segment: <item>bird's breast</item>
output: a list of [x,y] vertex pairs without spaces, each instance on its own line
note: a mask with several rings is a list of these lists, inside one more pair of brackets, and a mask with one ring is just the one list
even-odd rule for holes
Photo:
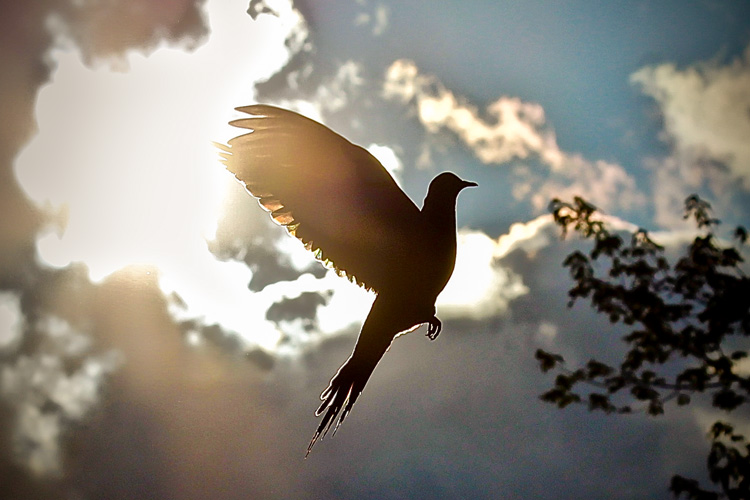
[[415,232],[419,237],[414,239],[414,244],[404,255],[403,259],[400,263],[400,271],[394,274],[398,280],[398,286],[404,290],[424,298],[422,300],[433,302],[438,295],[446,285],[454,269],[456,257],[456,241],[455,228],[451,231],[436,231],[430,229]]

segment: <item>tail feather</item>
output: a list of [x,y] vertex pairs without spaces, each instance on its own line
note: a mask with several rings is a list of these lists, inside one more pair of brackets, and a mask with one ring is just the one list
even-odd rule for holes
[[353,354],[330,381],[329,385],[322,393],[320,397],[322,403],[314,415],[319,416],[325,412],[324,416],[311,440],[307,450],[306,457],[310,452],[318,439],[322,440],[331,428],[333,428],[332,436],[347,417],[370,377],[377,363],[364,363]]
[[346,418],[360,395],[379,361],[390,346],[395,336],[419,322],[418,318],[410,314],[406,314],[403,305],[398,301],[387,301],[378,294],[363,326],[352,354],[334,376],[320,397],[322,403],[316,411],[316,416],[324,415],[309,444],[306,456],[310,453],[317,440],[322,439],[332,428],[334,434]]

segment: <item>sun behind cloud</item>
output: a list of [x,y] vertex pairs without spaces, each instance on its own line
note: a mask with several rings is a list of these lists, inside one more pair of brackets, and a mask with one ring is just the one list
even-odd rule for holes
[[[98,282],[125,266],[141,265],[157,269],[166,292],[178,292],[188,310],[186,314],[203,317],[205,321],[225,323],[232,330],[240,329],[256,339],[271,328],[268,324],[247,328],[248,304],[253,307],[247,285],[252,272],[238,263],[218,261],[209,251],[206,241],[212,239],[226,190],[233,186],[230,176],[223,171],[211,142],[226,140],[231,132],[227,122],[235,105],[252,100],[253,84],[278,70],[291,56],[285,41],[290,33],[300,31],[294,16],[264,16],[255,22],[235,4],[210,2],[208,14],[213,32],[207,42],[192,52],[163,46],[147,57],[137,52],[127,53],[127,72],[118,72],[106,67],[87,67],[75,51],[58,49],[50,56],[58,63],[49,84],[40,91],[35,111],[39,132],[21,153],[15,166],[16,176],[29,197],[49,213],[50,227],[37,241],[37,255],[44,265],[61,269],[76,261],[86,264],[91,281]],[[242,51],[236,47],[264,45],[264,51]]]

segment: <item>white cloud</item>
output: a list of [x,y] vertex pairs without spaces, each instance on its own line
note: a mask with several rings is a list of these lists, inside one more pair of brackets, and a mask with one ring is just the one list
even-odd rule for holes
[[667,158],[647,159],[647,165],[653,170],[654,196],[657,222],[666,228],[685,225],[680,216],[684,198],[706,184],[720,200],[729,189],[740,186],[750,190],[750,104],[750,45],[743,55],[724,65],[716,62],[703,62],[681,69],[670,63],[645,67],[631,75],[631,82],[638,85],[645,94],[654,98],[664,119],[664,129],[662,137],[673,149]]
[[581,196],[598,207],[606,210],[617,209],[631,209],[642,204],[645,197],[638,191],[635,182],[620,165],[602,160],[589,161],[578,155],[566,155],[561,163],[561,171],[564,175],[552,176],[548,179],[539,181],[536,189],[532,188],[531,203],[538,210],[545,209],[551,199],[556,198],[570,200],[575,196]]
[[[390,10],[385,4],[377,4],[372,12],[362,11],[355,17],[354,24],[357,26],[372,26],[371,31],[372,35],[376,37],[381,36],[386,30],[388,26]],[[358,0],[359,4],[364,7],[366,2]]]
[[438,315],[446,318],[465,317],[480,319],[506,313],[509,302],[529,292],[520,277],[510,269],[500,266],[498,261],[501,244],[480,231],[460,230],[458,236],[458,246],[455,270],[449,282],[437,300]]
[[674,64],[664,64],[642,68],[631,76],[631,82],[640,85],[643,92],[656,100],[664,117],[665,133],[677,151],[693,156],[697,160],[705,158],[726,164],[732,173],[743,180],[746,189],[750,189],[750,116],[750,45],[742,56],[723,66],[713,62],[695,64],[680,71]]
[[[61,471],[60,440],[65,429],[72,423],[82,420],[98,401],[100,390],[106,376],[118,368],[122,361],[121,356],[114,350],[99,355],[87,356],[90,345],[89,337],[73,329],[69,323],[57,317],[44,317],[35,326],[41,345],[33,354],[20,356],[11,362],[4,364],[0,373],[0,396],[11,404],[16,409],[12,439],[14,458],[38,475],[55,475]],[[83,356],[83,360],[73,372],[67,365]]]
[[545,247],[550,243],[549,228],[554,227],[554,222],[551,215],[543,215],[525,223],[515,223],[511,225],[508,234],[498,237],[496,253],[497,258],[501,258],[518,248],[522,248],[527,254],[532,254],[538,250]]
[[513,191],[516,197],[529,198],[536,211],[543,211],[551,197],[569,193],[583,196],[603,208],[630,208],[643,202],[643,197],[636,189],[635,182],[620,165],[602,161],[589,161],[578,154],[568,153],[559,148],[554,131],[547,125],[544,110],[540,104],[526,102],[514,97],[504,96],[489,104],[483,114],[474,106],[448,89],[435,76],[422,74],[413,62],[406,60],[397,60],[387,70],[383,89],[385,97],[415,106],[419,120],[428,132],[435,134],[445,130],[455,134],[483,163],[496,165],[518,160],[535,159],[548,168],[546,175],[536,175],[529,169],[516,169],[520,174]]
[[[352,97],[356,96],[364,81],[361,64],[354,61],[348,60],[340,65],[335,74],[323,81],[309,98],[301,99],[283,99],[276,102],[279,106],[296,111],[312,119],[322,123],[324,112],[335,112],[345,107]],[[289,86],[293,91],[298,89],[297,79],[312,71],[312,66],[308,65],[301,70],[292,71],[288,76],[289,80]]]

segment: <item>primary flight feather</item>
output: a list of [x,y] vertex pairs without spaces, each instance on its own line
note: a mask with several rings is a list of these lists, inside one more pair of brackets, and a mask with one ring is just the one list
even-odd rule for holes
[[440,332],[441,324],[435,316],[435,300],[453,272],[456,255],[456,198],[463,188],[477,185],[446,172],[432,180],[421,211],[403,192],[380,162],[363,148],[353,144],[323,125],[294,112],[267,105],[251,105],[236,109],[250,116],[229,123],[250,131],[232,139],[222,149],[222,161],[278,223],[299,239],[322,261],[334,267],[338,273],[374,291],[377,295],[363,326],[352,354],[334,376],[321,396],[322,403],[315,415],[325,414],[308,447],[308,455],[317,440],[333,426],[335,431],[347,416],[378,362],[398,334],[428,322],[428,336],[434,340]]

